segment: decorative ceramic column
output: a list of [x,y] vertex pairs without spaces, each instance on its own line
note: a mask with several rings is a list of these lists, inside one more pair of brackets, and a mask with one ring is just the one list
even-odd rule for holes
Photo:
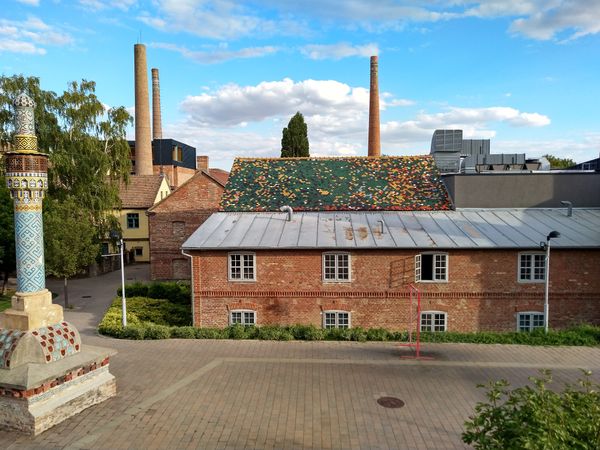
[[21,94],[14,101],[16,116],[16,132],[14,140],[14,151],[6,155],[6,172],[7,186],[14,200],[14,209],[17,275],[17,292],[11,309],[6,311],[0,319],[0,325],[4,328],[27,330],[58,323],[63,320],[62,306],[52,304],[51,294],[45,287],[45,275],[42,206],[42,201],[48,186],[47,176],[48,158],[46,154],[38,152],[35,132],[34,113],[35,102],[25,94]]
[[34,101],[22,93],[14,102],[16,117],[16,132],[14,140],[14,150],[6,154],[6,173],[7,185],[14,200],[14,210],[17,274],[17,291],[12,298],[11,307],[0,314],[0,427],[14,429],[31,434],[37,434],[90,406],[101,402],[116,394],[115,378],[109,372],[109,357],[116,352],[108,349],[89,346],[82,350],[80,335],[74,325],[64,321],[62,307],[52,303],[52,294],[45,287],[45,276],[42,201],[48,186],[47,176],[48,156],[38,151],[34,122]]

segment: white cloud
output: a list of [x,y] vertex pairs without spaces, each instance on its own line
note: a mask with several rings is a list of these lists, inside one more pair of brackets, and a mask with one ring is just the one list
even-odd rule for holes
[[[308,125],[311,155],[362,155],[366,153],[369,96],[367,88],[353,87],[335,80],[306,80],[296,82],[288,78],[278,81],[266,81],[253,86],[225,85],[184,99],[180,107],[187,117],[171,127],[174,138],[189,142],[223,162],[220,167],[227,168],[234,156],[279,156],[281,130],[296,111],[302,112]],[[497,124],[506,124],[512,127],[540,127],[551,123],[547,116],[534,112],[524,112],[514,108],[502,106],[479,108],[448,107],[440,112],[419,112],[409,120],[388,120],[381,123],[382,148],[383,154],[428,154],[432,132],[439,128],[461,128],[467,138],[495,138]],[[389,108],[395,104],[411,104],[406,100],[396,100],[390,93],[382,93],[381,100],[382,109]]]
[[261,33],[274,33],[279,29],[281,24],[276,24],[274,21],[262,18],[250,9],[232,0],[157,0],[155,3],[158,10],[158,15],[153,15],[144,11],[138,19],[149,25],[164,30],[167,23],[169,31],[182,31],[203,37],[215,39],[229,39]]
[[0,52],[6,52],[42,55],[47,53],[45,47],[49,45],[60,46],[64,46],[73,42],[73,38],[69,34],[47,24],[37,17],[30,16],[24,21],[16,21],[5,19],[0,19]]
[[221,46],[209,51],[196,51],[190,50],[185,47],[167,43],[151,43],[151,47],[164,49],[177,52],[187,58],[203,64],[212,64],[219,63],[234,59],[240,59],[260,57],[275,53],[280,50],[275,46],[249,47],[236,50],[229,50],[227,46]]
[[354,45],[344,42],[340,43],[324,45],[313,44],[304,46],[300,49],[302,53],[312,59],[318,60],[325,59],[332,59],[337,60],[353,56],[366,57],[379,54],[379,50],[377,44],[372,43],[363,45]]
[[79,4],[85,8],[96,11],[112,8],[115,8],[124,11],[128,11],[131,7],[137,3],[137,0],[112,0],[108,1],[104,0],[79,0]]
[[20,3],[32,6],[39,6],[39,0],[16,0]]

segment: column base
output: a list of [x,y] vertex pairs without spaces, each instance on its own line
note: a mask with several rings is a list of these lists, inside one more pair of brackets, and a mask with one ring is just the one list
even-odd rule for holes
[[104,401],[117,394],[115,378],[109,371],[109,357],[117,352],[113,350],[98,347],[86,346],[84,350],[72,356],[50,364],[40,364],[30,363],[11,370],[5,369],[0,370],[0,427],[18,431],[32,435],[36,435],[89,407]]
[[41,291],[30,293],[17,292],[12,298],[11,307],[0,314],[0,328],[21,330],[26,331],[49,326],[63,321],[63,309],[60,305],[52,304],[52,293],[45,289]]

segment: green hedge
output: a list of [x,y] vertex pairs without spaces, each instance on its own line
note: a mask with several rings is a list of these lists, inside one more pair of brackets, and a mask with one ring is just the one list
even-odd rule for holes
[[[295,340],[317,341],[321,340],[338,341],[396,341],[405,342],[408,338],[407,332],[393,332],[383,329],[364,329],[359,327],[348,329],[326,329],[318,328],[312,325],[275,326],[271,325],[258,327],[253,326],[233,325],[222,329],[216,328],[196,328],[192,326],[170,326],[145,322],[135,315],[128,313],[128,327],[122,329],[120,321],[121,317],[120,312],[115,315],[111,314],[108,320],[106,315],[99,328],[100,333],[118,338],[133,339],[164,339],[168,338],[191,339],[249,339],[286,341]],[[422,342],[499,344],[591,346],[600,345],[600,327],[583,325],[569,329],[560,331],[550,331],[547,336],[541,330],[530,333],[503,333],[499,332],[465,333],[421,333]]]
[[[191,288],[189,283],[183,282],[160,282],[146,283],[137,282],[125,286],[126,297],[143,297],[157,299],[165,299],[173,303],[187,306],[191,306]],[[122,289],[119,287],[116,295],[121,296]]]

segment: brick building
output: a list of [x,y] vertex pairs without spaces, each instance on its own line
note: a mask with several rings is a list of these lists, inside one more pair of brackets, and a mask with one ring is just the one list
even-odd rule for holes
[[[531,329],[543,324],[544,255],[539,246],[551,230],[558,230],[562,237],[552,240],[552,261],[550,273],[550,326],[559,327],[581,322],[600,323],[600,211],[577,209],[569,217],[565,209],[487,209],[451,210],[449,198],[429,157],[403,158],[356,158],[281,160],[239,160],[235,161],[221,205],[223,211],[213,214],[182,246],[193,257],[194,325],[205,327],[222,327],[231,323],[280,324],[310,323],[322,327],[383,327],[398,331],[411,327],[408,285],[415,284],[422,293],[421,329],[458,331]],[[283,206],[291,206],[284,212],[276,211]]]
[[198,164],[202,169],[184,183],[170,195],[148,210],[151,274],[152,280],[190,279],[190,262],[181,252],[181,245],[212,213],[218,210],[223,190],[227,179],[228,173],[219,169],[208,169],[208,157],[198,157]]

